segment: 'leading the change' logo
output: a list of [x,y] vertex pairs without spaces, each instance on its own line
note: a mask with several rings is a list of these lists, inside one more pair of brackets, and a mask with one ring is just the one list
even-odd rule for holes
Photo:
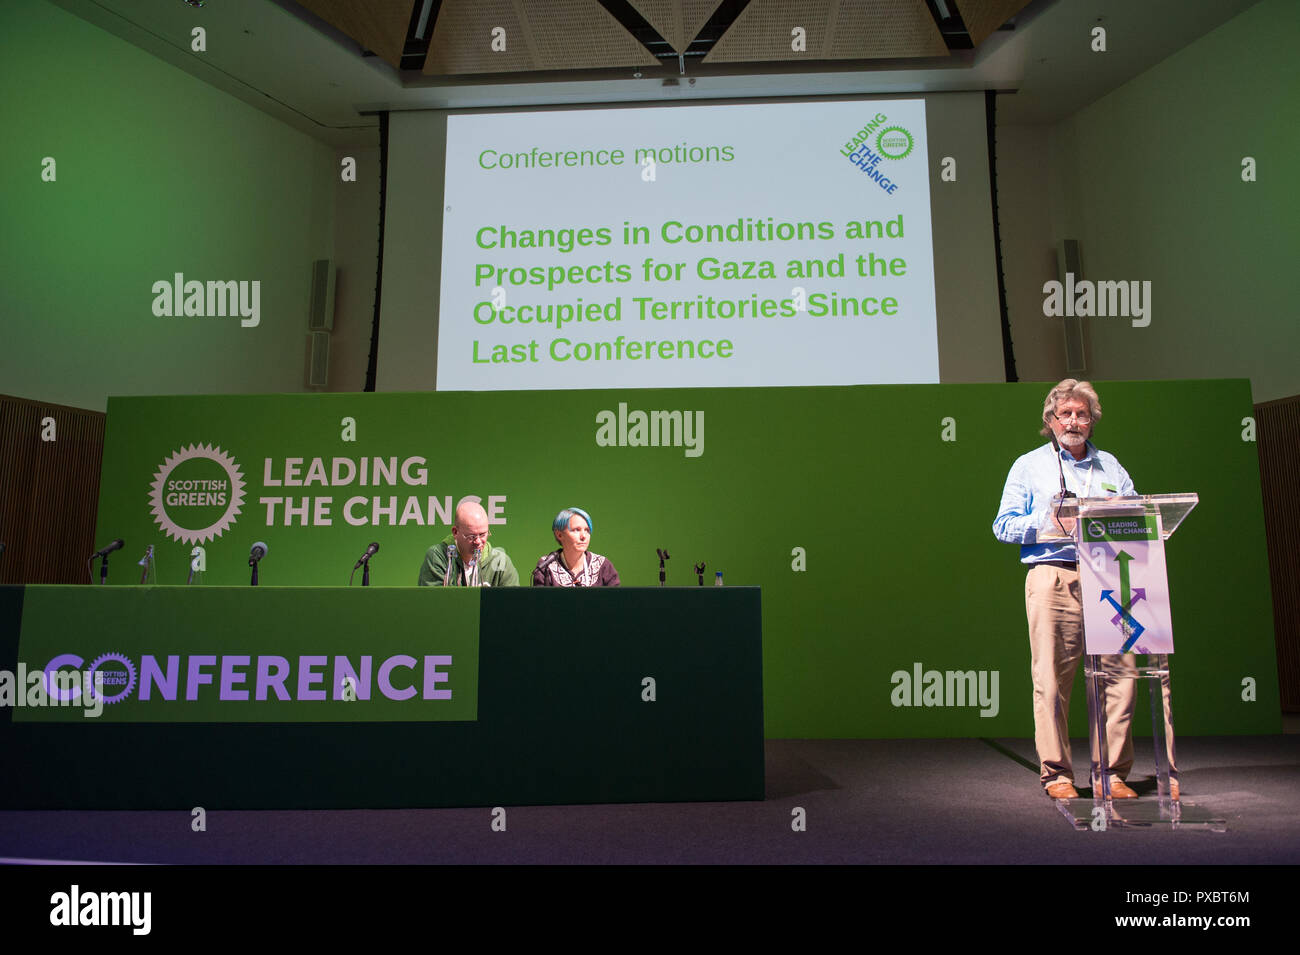
[[233,525],[242,508],[245,485],[240,467],[229,454],[210,444],[200,445],[191,444],[169,455],[154,475],[149,498],[155,521],[168,537],[185,544],[206,543],[221,535]]

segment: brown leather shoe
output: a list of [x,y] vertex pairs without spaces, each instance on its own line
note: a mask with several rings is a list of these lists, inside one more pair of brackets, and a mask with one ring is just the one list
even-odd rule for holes
[[1078,798],[1078,792],[1070,781],[1061,780],[1046,786],[1046,792],[1050,799],[1071,799]]
[[1112,799],[1128,799],[1137,798],[1137,793],[1122,780],[1118,778],[1112,778],[1110,781],[1110,795]]

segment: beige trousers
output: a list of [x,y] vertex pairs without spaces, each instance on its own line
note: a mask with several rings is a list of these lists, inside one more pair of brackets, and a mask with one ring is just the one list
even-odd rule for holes
[[[1078,570],[1042,564],[1031,567],[1026,577],[1026,609],[1030,641],[1036,750],[1040,761],[1040,778],[1044,786],[1060,780],[1073,782],[1071,751],[1067,724],[1071,692],[1079,662],[1084,654],[1083,614]],[[1108,772],[1125,780],[1133,764],[1131,722],[1136,688],[1134,679],[1107,680],[1102,686],[1106,716]],[[1121,665],[1134,666],[1133,654],[1102,657],[1103,669]]]

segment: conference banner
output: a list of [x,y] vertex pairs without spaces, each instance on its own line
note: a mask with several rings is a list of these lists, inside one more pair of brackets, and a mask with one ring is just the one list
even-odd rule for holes
[[[425,656],[454,656],[447,685],[459,705],[465,647],[451,642],[437,588],[416,587],[428,549],[448,539],[458,503],[476,498],[487,512],[491,546],[509,558],[525,587],[539,559],[557,549],[551,523],[561,508],[580,506],[592,517],[591,550],[613,562],[625,588],[659,586],[661,553],[666,587],[761,586],[765,733],[774,738],[923,737],[1025,735],[1033,725],[1019,548],[995,540],[991,526],[1010,462],[1037,445],[1044,384],[1018,384],[611,390],[153,397],[110,398],[95,545],[125,541],[109,558],[108,585],[250,593],[252,550],[261,543],[257,588],[351,589],[365,606],[358,561],[369,549],[370,588],[405,588],[418,629],[370,639],[361,618],[318,619],[293,646],[271,632],[242,643],[199,620],[188,653],[217,661],[177,660],[174,680],[180,697],[195,666],[195,707],[220,692],[227,668],[252,695],[278,671],[257,655],[289,660],[284,690],[321,690],[365,654],[372,656],[371,708],[416,706],[384,697],[378,668],[396,656],[410,657],[388,672],[392,687],[424,690]],[[1196,450],[1148,424],[1150,407],[1177,406],[1205,421],[1239,420],[1251,401],[1247,382],[1105,383],[1106,418],[1097,446],[1116,453],[1144,492],[1197,491],[1201,504],[1169,548],[1170,599],[1179,612],[1179,724],[1184,732],[1274,732],[1266,707],[1238,705],[1242,676],[1251,676],[1266,696],[1276,684],[1257,460],[1238,429],[1208,428]],[[29,667],[72,653],[88,662],[114,651],[142,670],[149,646],[104,646],[80,639],[47,641]],[[331,713],[345,701],[279,703],[269,699],[212,703],[219,713],[305,707]],[[173,674],[157,654],[149,664],[151,707]],[[1233,673],[1225,673],[1221,633],[1234,632]],[[329,658],[304,678],[303,656]],[[1149,595],[1129,609],[1146,625]],[[1197,465],[1206,453],[1221,463],[1210,474]],[[1145,579],[1131,568],[1129,601]],[[455,712],[440,702],[420,703],[429,712]],[[674,619],[656,623],[664,634],[674,633]]]
[[609,387],[746,386],[938,382],[939,378],[925,105],[922,99],[452,115],[448,116],[437,376],[438,390],[580,389]]
[[[0,586],[0,750],[6,754],[7,785],[0,789],[2,809],[382,808],[762,799],[764,795],[760,591],[755,587],[562,589],[524,588],[113,586]],[[57,771],[52,755],[87,753],[93,768],[73,775]]]
[[[476,591],[439,592],[436,604],[406,593],[379,604],[361,599],[365,593],[330,589],[156,588],[146,610],[111,600],[112,591],[99,591],[73,601],[62,588],[28,588],[16,672],[9,701],[18,722],[168,722],[231,723],[472,721],[477,719],[479,603]],[[0,702],[5,701],[4,676],[0,676]]]

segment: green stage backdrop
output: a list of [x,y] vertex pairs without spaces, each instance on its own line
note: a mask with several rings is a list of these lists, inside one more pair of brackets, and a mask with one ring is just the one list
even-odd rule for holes
[[[159,584],[184,585],[196,543],[207,563],[195,585],[248,583],[248,550],[258,540],[270,546],[260,570],[261,586],[347,586],[352,565],[372,540],[382,544],[371,565],[374,585],[414,587],[425,549],[447,535],[455,502],[476,495],[490,512],[493,545],[506,548],[525,582],[538,558],[553,547],[550,522],[561,507],[580,506],[593,515],[592,549],[613,559],[625,584],[654,585],[658,579],[657,547],[669,550],[668,585],[696,586],[693,564],[705,563],[705,580],[763,587],[765,732],[771,738],[1029,736],[1033,724],[1019,548],[996,541],[990,527],[1013,458],[1035,447],[1045,384],[799,388],[110,398],[97,532],[99,544],[123,536],[127,546],[111,558],[111,584],[138,584],[137,559],[154,544]],[[1242,434],[1253,404],[1246,381],[1112,382],[1099,386],[1105,414],[1094,437],[1128,468],[1140,493],[1196,491],[1202,501],[1169,544],[1177,727],[1184,734],[1276,732],[1281,729],[1256,449]],[[1084,693],[1074,693],[1072,725],[1084,733]],[[1138,728],[1149,725],[1146,705],[1139,704]]]

